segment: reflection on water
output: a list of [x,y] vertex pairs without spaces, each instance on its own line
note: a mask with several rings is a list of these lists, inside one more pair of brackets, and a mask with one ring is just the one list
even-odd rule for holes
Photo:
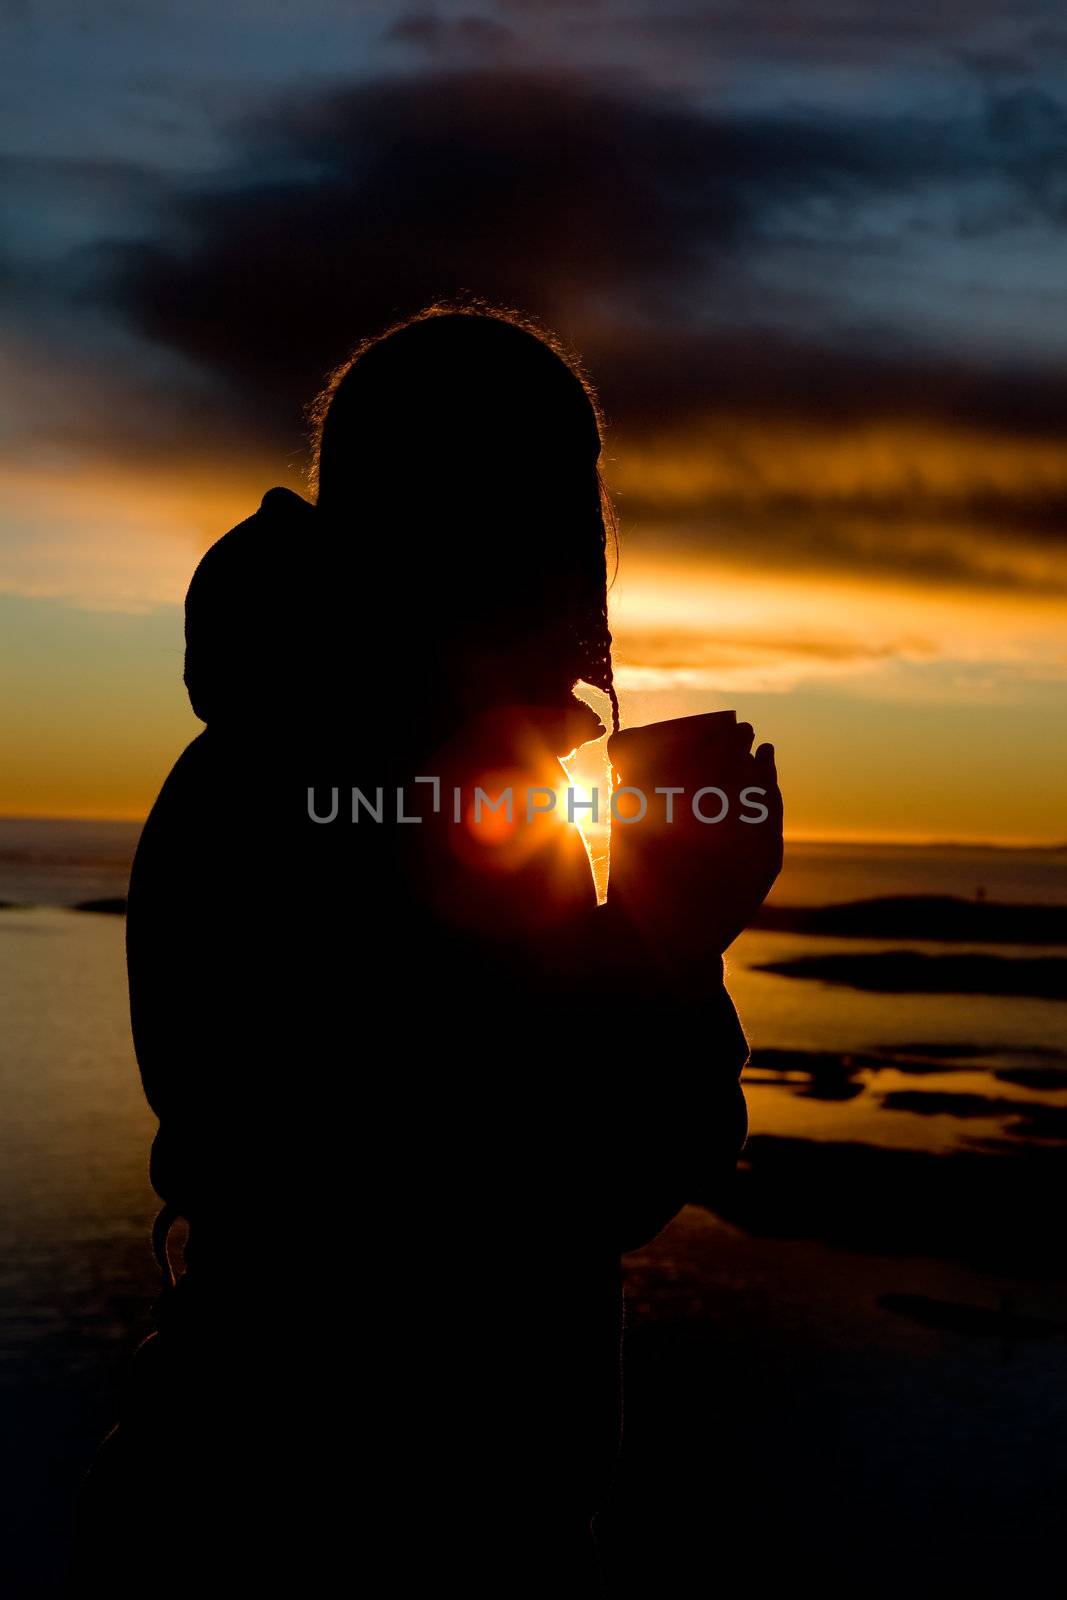
[[[1018,997],[864,992],[826,983],[790,979],[756,970],[765,963],[823,951],[878,952],[903,944],[750,931],[738,941],[728,956],[728,984],[757,1057],[764,1050],[886,1057],[885,1067],[857,1066],[850,1082],[863,1087],[849,1099],[813,1098],[808,1075],[797,1069],[783,1084],[782,1075],[751,1068],[745,1079],[752,1131],[824,1139],[854,1139],[906,1148],[945,1151],[1002,1135],[1008,1120],[1003,1111],[964,1120],[950,1113],[933,1116],[883,1108],[883,1095],[901,1089],[943,1094],[976,1093],[999,1103],[1013,1098],[1036,1105],[1067,1106],[1067,1094],[1057,1085],[1067,1060],[1064,1005],[1059,1002]],[[1016,952],[1009,947],[936,945],[907,940],[907,948],[936,954],[973,949],[1010,958]],[[994,1072],[1029,1067],[1039,1088],[1025,1089],[993,1076]],[[904,1055],[910,1057],[907,1076],[888,1064]]]
[[0,1292],[4,1312],[0,1332],[0,1502],[12,1528],[4,1538],[3,1591],[15,1595],[50,1594],[59,1578],[74,1486],[113,1416],[119,1354],[143,1334],[156,1280],[147,1237],[154,1206],[146,1163],[154,1122],[139,1092],[125,1002],[123,920],[50,909],[0,912],[0,1008],[4,1032],[0,1063]]
[[[0,1001],[5,1033],[0,1082],[4,1113],[0,1126],[0,1273],[6,1317],[0,1362],[25,1341],[47,1341],[55,1332],[75,1333],[61,1360],[92,1359],[92,1351],[78,1351],[79,1333],[91,1344],[113,1337],[107,1306],[116,1290],[132,1292],[143,1279],[138,1259],[146,1255],[145,1228],[154,1208],[147,1176],[147,1152],[155,1123],[142,1097],[129,1037],[122,921],[48,908],[0,915]],[[110,1280],[116,1245],[129,1248],[131,1279],[125,1286]]]
[[[752,1132],[822,1140],[859,1140],[872,1145],[947,1153],[973,1147],[976,1142],[1001,1139],[1016,1117],[1004,1105],[1010,1100],[1023,1120],[1032,1107],[1055,1106],[1067,1114],[1067,1089],[1034,1091],[991,1082],[988,1073],[966,1071],[924,1074],[920,1079],[890,1067],[857,1069],[853,1081],[859,1092],[845,1104],[823,1100],[812,1094],[806,1073],[767,1073],[755,1068],[745,1075],[745,1088]],[[981,1115],[968,1105],[964,1114],[947,1109],[930,1114],[895,1108],[887,1097],[912,1094],[938,1098],[935,1104],[951,1103],[963,1095],[990,1103],[990,1115]]]
[[[754,1043],[764,1047],[867,1051],[879,1046],[921,1041],[939,1045],[961,1043],[1017,1053],[1063,1046],[1067,1014],[1059,1002],[1012,996],[878,993],[824,983],[785,978],[755,970],[764,964],[824,952],[876,953],[899,948],[938,955],[971,951],[1012,958],[1018,949],[993,945],[974,946],[895,939],[887,942],[752,931],[741,936],[727,956],[728,983]],[[1027,956],[1047,953],[1041,947],[1026,946]]]

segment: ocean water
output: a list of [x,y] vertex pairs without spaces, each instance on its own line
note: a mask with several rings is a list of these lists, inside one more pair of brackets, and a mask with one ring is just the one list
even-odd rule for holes
[[[802,955],[842,951],[874,953],[899,947],[937,955],[973,949],[1010,958],[1018,949],[902,940],[855,940],[752,930],[737,941],[727,957],[728,983],[755,1052],[832,1052],[885,1058],[881,1065],[856,1067],[853,1097],[822,1097],[808,1085],[803,1062],[770,1074],[754,1065],[748,1077],[754,1127],[821,1138],[854,1138],[941,1150],[1004,1130],[1011,1117],[959,1119],[950,1113],[930,1116],[880,1108],[884,1094],[916,1086],[918,1066],[927,1091],[984,1093],[1001,1102],[1067,1104],[1067,1090],[1053,1086],[1067,1068],[1067,1007],[1053,1000],[980,995],[878,994],[767,973],[761,967]],[[99,1139],[110,1128],[122,1145],[139,1100],[128,1032],[120,918],[71,910],[81,901],[124,897],[139,823],[0,819],[0,900],[11,908],[0,912],[0,998],[6,1019],[9,1105],[37,1106],[42,1123],[55,1116],[54,1075],[80,1061],[80,1076],[64,1084],[77,1128]],[[944,894],[1028,903],[1067,904],[1067,852],[964,847],[912,847],[793,844],[771,898],[780,905],[820,905],[887,895]],[[1026,1088],[993,1074],[1022,1070],[1045,1075],[1038,1088]],[[10,1175],[23,1157],[0,1136],[0,1154]],[[98,1146],[88,1147],[70,1160],[81,1167],[98,1160]],[[119,1166],[117,1149],[106,1157],[109,1172]],[[1028,946],[1027,955],[1064,954]],[[8,1119],[9,1136],[17,1137],[19,1124]]]
[[[110,1419],[119,1358],[143,1334],[157,1282],[147,1239],[155,1204],[146,1173],[154,1122],[141,1095],[127,1021],[123,917],[72,909],[81,900],[123,896],[137,833],[136,823],[0,821],[0,962],[0,1101],[0,1283],[3,1311],[0,1362],[8,1473],[0,1514],[13,1521],[11,1593],[44,1594],[55,1577],[67,1507],[79,1474]],[[745,935],[729,954],[729,982],[757,1057],[746,1078],[752,1133],[862,1142],[919,1150],[996,1149],[1021,1142],[1011,1107],[1066,1106],[1064,1034],[1067,1009],[1055,1002],[981,996],[881,996],[757,971],[762,962],[822,948],[884,948],[878,944],[756,932]],[[883,894],[944,892],[1024,901],[1067,902],[1067,858],[1057,853],[795,846],[774,895],[783,904],[819,904]],[[852,1072],[846,1095],[805,1070],[805,1052],[879,1054]],[[971,1097],[968,1115],[896,1109],[885,1098],[900,1089]],[[770,1072],[759,1065],[759,1051],[787,1052],[785,1067]],[[1020,1067],[1039,1074],[1026,1087],[996,1075]],[[975,1097],[990,1101],[989,1115],[975,1115]]]
[[[71,909],[80,901],[124,896],[139,824],[119,822],[0,821],[0,947],[0,1002],[4,1018],[0,1185],[6,1244],[3,1269],[16,1313],[33,1274],[55,1274],[64,1238],[141,1240],[153,1204],[144,1173],[153,1123],[141,1096],[129,1035],[121,917]],[[752,930],[727,954],[728,983],[755,1054],[746,1077],[752,1131],[950,1152],[1002,1137],[1018,1143],[1018,1120],[1030,1107],[1067,1107],[1067,1007],[1058,1001],[981,995],[880,994],[766,973],[764,964],[814,952],[906,948],[941,954],[970,947],[897,940],[885,943]],[[782,904],[817,905],[887,894],[949,893],[1028,902],[1067,903],[1067,852],[793,845],[772,898]],[[847,1091],[813,1078],[806,1058],[813,1052],[855,1056]],[[901,1108],[891,1097],[919,1090],[939,1097],[937,1112]],[[964,1117],[944,1097],[972,1096]],[[1008,958],[1019,951],[974,946]],[[760,1062],[775,1051],[773,1071]],[[973,1096],[990,1102],[987,1117]]]
[[[992,900],[1067,905],[1067,848],[1056,850],[1006,849],[988,846],[913,846],[789,843],[783,870],[770,898],[780,905],[816,905],[899,894],[948,894],[970,898],[983,891]],[[73,905],[84,899],[124,895],[141,824],[131,821],[0,818],[0,900],[25,905]]]

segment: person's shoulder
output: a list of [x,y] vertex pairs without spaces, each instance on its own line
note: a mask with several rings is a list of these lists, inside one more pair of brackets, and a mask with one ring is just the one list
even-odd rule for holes
[[190,808],[190,799],[204,792],[211,748],[205,732],[201,732],[186,747],[177,758],[164,781],[144,823],[135,854],[131,876],[131,895],[136,901],[138,889],[149,874],[157,873],[161,864],[165,864],[174,852],[174,840],[186,830]]
[[164,781],[142,829],[134,861],[141,879],[149,862],[156,871],[165,866],[180,874],[210,839],[220,844],[233,840],[246,825],[250,799],[248,749],[216,734],[209,728],[202,730],[177,757]]
[[209,735],[207,730],[202,730],[184,749],[176,759],[162,785],[145,825],[147,831],[171,820],[175,813],[183,809],[192,795],[202,792],[217,763],[216,742]]

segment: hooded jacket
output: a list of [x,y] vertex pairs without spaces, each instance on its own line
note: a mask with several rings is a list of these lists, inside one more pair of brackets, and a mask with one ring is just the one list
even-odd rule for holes
[[[459,1552],[476,1593],[527,1593],[514,1577],[499,1581],[516,1539],[540,1552],[540,1588],[563,1547],[579,1548],[605,1489],[618,1439],[619,1252],[650,1239],[687,1200],[708,1195],[732,1168],[746,1131],[739,1076],[748,1048],[714,962],[701,995],[669,995],[638,936],[610,906],[597,908],[577,832],[562,829],[559,852],[496,879],[451,849],[448,825],[386,828],[317,825],[305,806],[310,760],[322,781],[322,728],[310,747],[303,739],[318,563],[314,509],[286,490],[270,490],[258,512],[223,537],[200,562],[187,595],[186,687],[206,729],[178,759],[147,821],[134,865],[129,898],[128,958],[133,1035],[147,1096],[160,1121],[151,1178],[167,1209],[190,1222],[185,1274],[162,1301],[160,1363],[125,1434],[165,1473],[205,1472],[205,1439],[221,1428],[238,1527],[261,1526],[264,1500],[297,1521],[286,1536],[307,1545],[309,1517],[323,1539],[321,1507],[337,1507],[337,1445],[375,1479],[361,1494],[357,1538],[376,1549],[402,1538],[413,1494],[425,1536]],[[372,786],[403,771],[403,755],[377,742],[371,769],[349,727],[331,721],[333,776]],[[226,1485],[207,1474],[185,1540],[205,1539]],[[178,1387],[188,1399],[189,1417],[164,1437],[155,1421]]]

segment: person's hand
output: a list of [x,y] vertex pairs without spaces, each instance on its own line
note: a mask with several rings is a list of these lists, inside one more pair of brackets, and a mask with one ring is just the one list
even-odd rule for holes
[[[711,755],[698,745],[670,750],[668,770],[624,775],[647,796],[647,808],[639,820],[613,820],[609,896],[616,899],[630,921],[678,973],[705,966],[709,955],[721,955],[754,917],[782,866],[782,804],[773,746],[764,742],[753,752],[754,733],[751,724],[739,724],[725,749],[720,745]],[[662,791],[669,785],[674,792],[669,803]]]
[[[782,869],[783,858],[783,803],[777,775],[774,746],[762,742],[751,755],[745,747],[739,756],[738,795],[741,802],[738,821],[715,843],[722,857],[717,866],[717,911],[713,920],[717,950],[720,954],[751,923]],[[749,724],[739,726],[739,734],[749,747],[755,735]]]

